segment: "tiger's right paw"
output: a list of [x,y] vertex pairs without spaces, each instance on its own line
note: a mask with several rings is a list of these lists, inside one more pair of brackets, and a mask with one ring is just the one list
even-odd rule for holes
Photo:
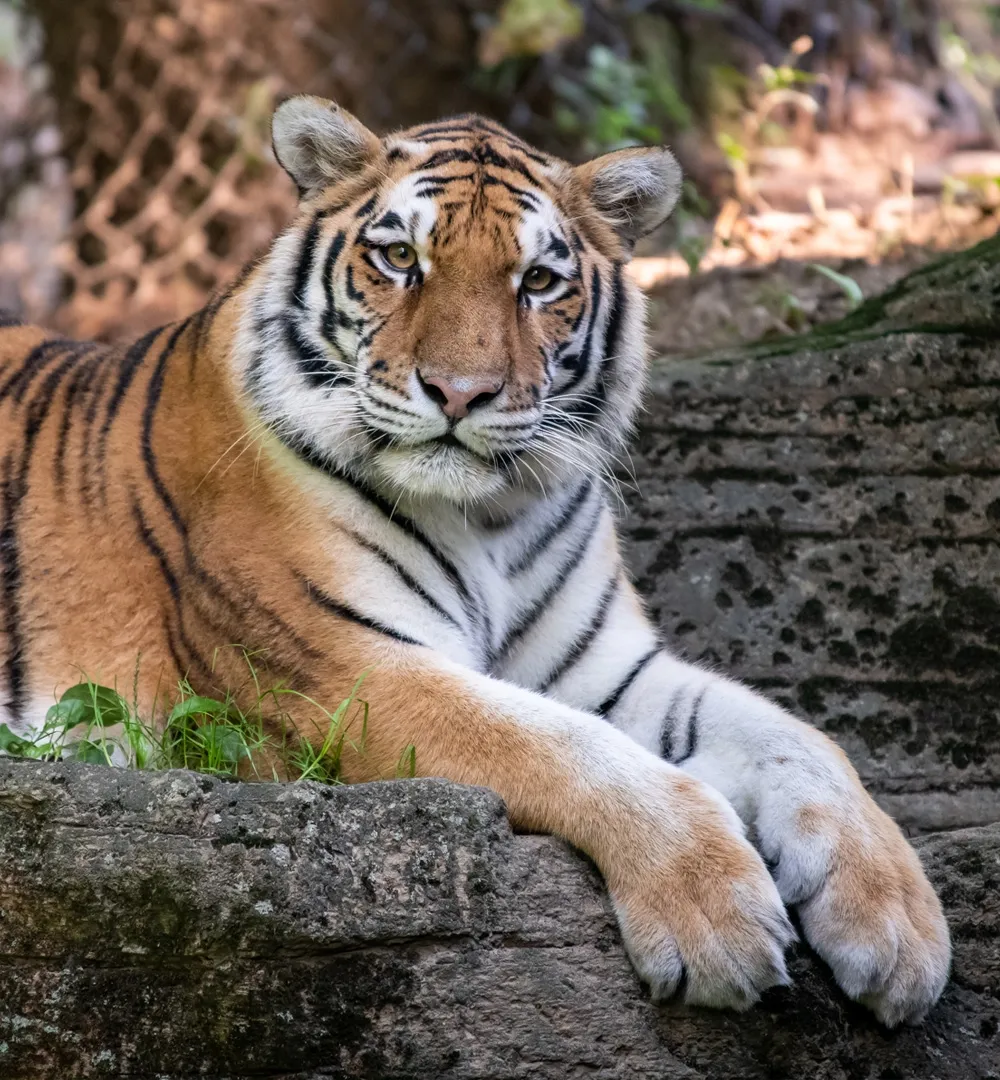
[[697,803],[681,833],[676,808],[667,830],[659,823],[659,835],[646,832],[642,839],[653,851],[631,852],[633,872],[627,879],[610,873],[611,893],[627,952],[640,977],[649,984],[654,1001],[669,999],[683,987],[682,999],[689,1004],[744,1010],[753,1005],[768,987],[789,984],[784,958],[785,949],[797,938],[776,888],[761,858],[745,839],[738,819],[728,804],[696,782],[683,794]]

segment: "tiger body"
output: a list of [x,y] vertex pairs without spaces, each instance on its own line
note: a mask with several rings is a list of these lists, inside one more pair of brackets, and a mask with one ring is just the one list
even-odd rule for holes
[[[201,312],[122,349],[66,341],[20,325],[0,329],[0,718],[18,732],[37,727],[58,693],[81,678],[136,688],[141,706],[162,711],[180,677],[201,690],[248,692],[238,644],[306,697],[333,708],[363,674],[368,716],[363,752],[344,752],[343,775],[351,782],[391,776],[406,746],[414,746],[417,772],[498,789],[516,826],[561,834],[592,856],[605,875],[632,961],[659,998],[684,987],[686,1001],[744,1008],[786,977],[783,952],[794,936],[783,906],[797,905],[804,932],[845,989],[889,1024],[921,1018],[941,992],[948,971],[948,929],[911,847],[865,792],[843,754],[827,739],[743,686],[682,662],[661,645],[623,568],[603,475],[626,437],[642,391],[643,300],[622,270],[633,238],[665,217],[677,196],[678,173],[665,151],[624,151],[571,170],[481,118],[458,118],[379,139],[335,106],[300,97],[275,115],[275,151],[302,191],[300,214],[265,257]],[[303,699],[288,708],[302,736],[320,742],[324,733]]]

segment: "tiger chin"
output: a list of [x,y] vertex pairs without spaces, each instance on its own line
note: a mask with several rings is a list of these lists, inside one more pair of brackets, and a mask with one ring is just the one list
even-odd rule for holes
[[630,958],[655,998],[742,1009],[788,978],[783,955],[794,937],[787,908],[844,990],[888,1025],[920,1021],[942,993],[949,969],[950,944],[940,905],[906,839],[867,794],[834,743],[744,686],[678,660],[660,640],[626,574],[602,478],[627,439],[641,395],[644,346],[643,300],[623,270],[635,241],[668,217],[680,193],[680,169],[666,148],[628,148],[575,167],[537,151],[488,119],[462,115],[379,138],[330,101],[296,96],[275,112],[273,149],[302,195],[295,220],[235,283],[197,314],[148,334],[126,349],[70,342],[29,326],[0,329],[0,719],[21,732],[37,727],[54,697],[85,673],[106,685],[133,685],[144,710],[164,705],[163,689],[185,676],[198,691],[246,693],[244,673],[223,646],[237,641],[301,695],[287,709],[302,738],[322,740],[306,701],[334,704],[347,697],[361,672],[369,714],[363,747],[348,739],[341,768],[351,783],[391,775],[405,748],[416,747],[416,773],[493,787],[504,798],[514,826],[560,834],[591,857],[604,874]]

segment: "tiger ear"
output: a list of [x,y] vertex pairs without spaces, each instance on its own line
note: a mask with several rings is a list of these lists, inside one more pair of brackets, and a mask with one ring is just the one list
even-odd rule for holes
[[275,111],[272,121],[272,143],[276,159],[296,183],[301,197],[306,197],[361,170],[378,155],[381,144],[379,138],[352,115],[329,100],[307,95],[298,95],[285,100]]
[[636,241],[666,220],[679,199],[682,185],[682,171],[674,155],[664,147],[634,147],[608,153],[577,167],[575,173],[594,206],[630,248]]

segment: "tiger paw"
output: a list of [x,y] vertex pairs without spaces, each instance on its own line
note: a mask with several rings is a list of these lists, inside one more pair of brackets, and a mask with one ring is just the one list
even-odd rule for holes
[[785,903],[796,905],[807,941],[832,970],[845,994],[867,1006],[886,1027],[920,1022],[938,999],[946,984],[950,962],[949,932],[938,898],[928,881],[915,852],[893,821],[865,795],[863,804],[853,806],[850,814],[834,813],[819,804],[797,810],[794,826],[781,842],[775,868],[777,884]]
[[785,950],[796,937],[776,888],[759,855],[744,838],[737,818],[724,802],[708,792],[700,811],[692,817],[686,845],[657,860],[639,879],[614,884],[611,893],[626,949],[641,979],[650,985],[653,1000],[661,1002],[679,993],[687,1004],[744,1010],[753,1005],[768,987],[789,984],[784,959]]

